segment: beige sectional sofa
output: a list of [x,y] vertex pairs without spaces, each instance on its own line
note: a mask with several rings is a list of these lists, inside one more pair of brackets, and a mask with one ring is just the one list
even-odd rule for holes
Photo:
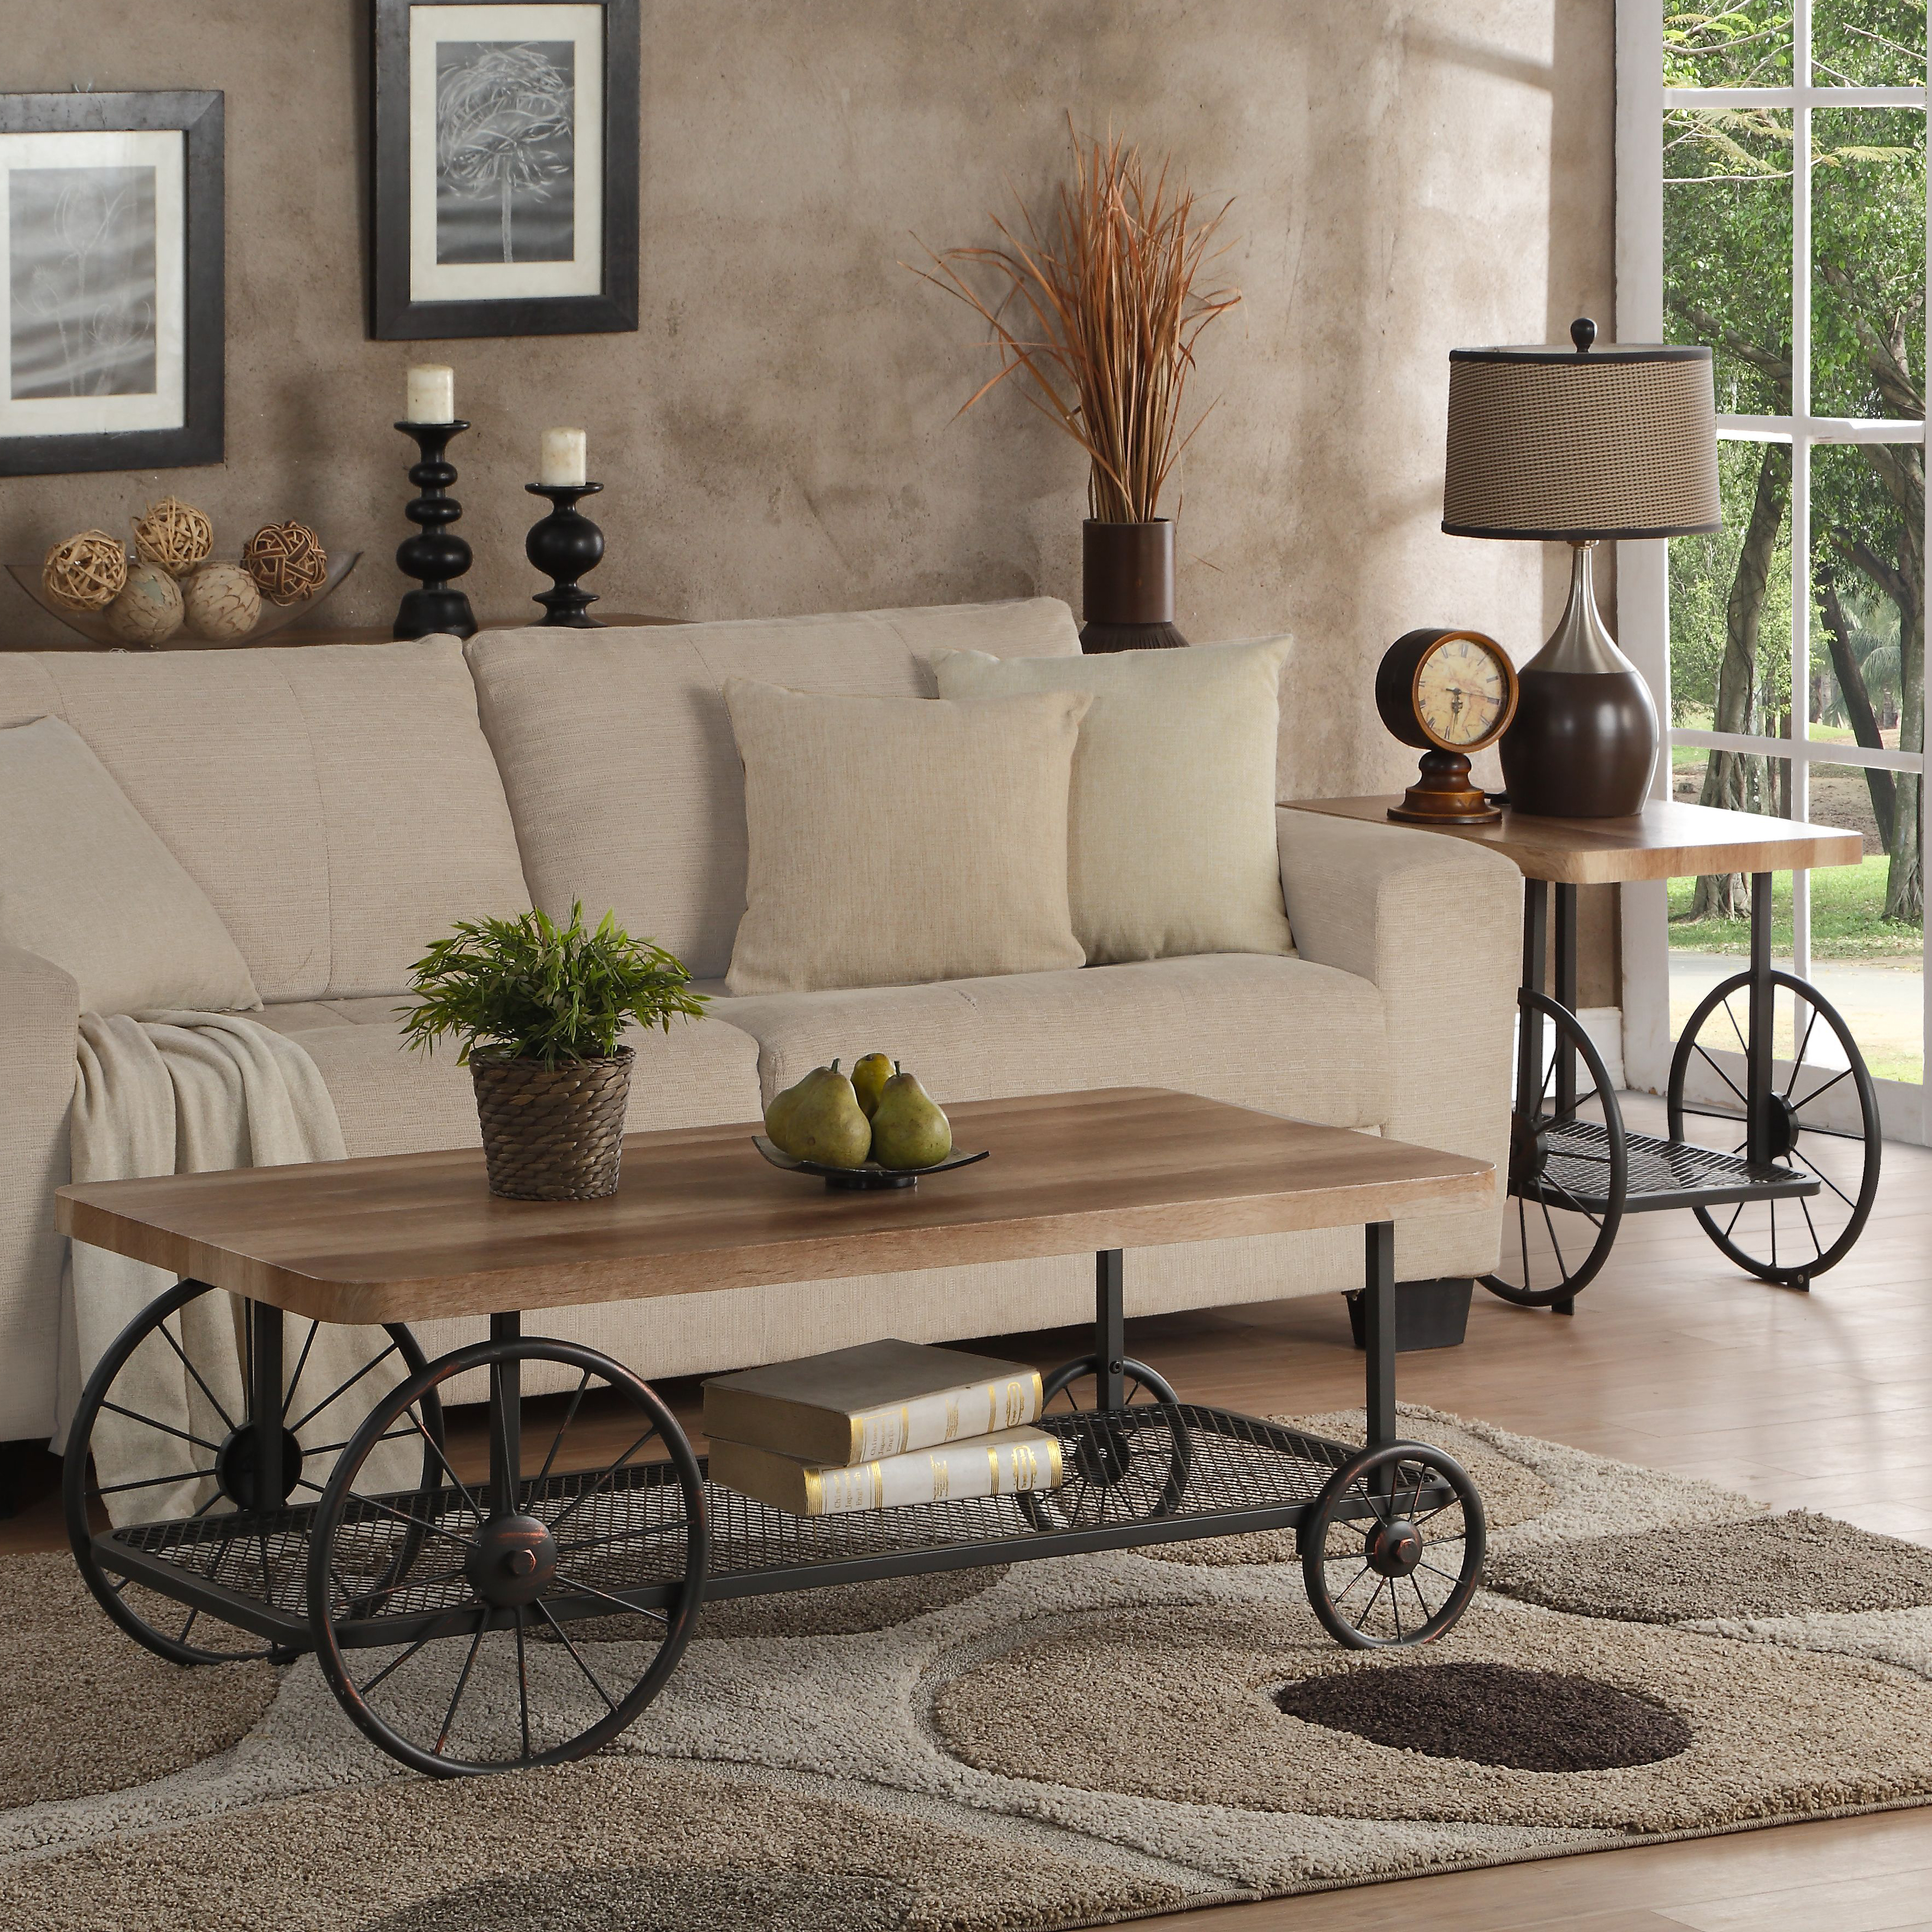
[[[638,1038],[632,1128],[752,1120],[765,1096],[818,1061],[880,1046],[912,1062],[941,1100],[1126,1084],[1179,1087],[1283,1114],[1386,1133],[1500,1161],[1504,1156],[1520,883],[1507,862],[1448,839],[1289,812],[1278,814],[1283,886],[1298,956],[1212,956],[932,985],[729,998],[722,983],[743,898],[746,855],[742,782],[721,688],[734,674],[810,689],[931,696],[930,656],[951,646],[1010,656],[1076,653],[1071,614],[1056,601],[1029,602],[631,631],[513,631],[392,645],[112,655],[0,653],[0,727],[56,715],[84,738],[228,923],[266,1003],[260,1018],[304,1045],[326,1077],[352,1156],[477,1142],[468,1076],[453,1060],[400,1051],[394,1010],[411,960],[456,917],[581,900],[676,951],[717,1000],[704,1020]],[[1077,1258],[572,1310],[544,1325],[606,1348],[651,1376],[742,1366],[885,1334],[937,1340],[1058,1324],[1091,1312],[1091,1265]],[[34,955],[0,948],[0,1439],[44,1432],[54,1420],[61,1250],[50,1197],[64,1178],[78,1010],[74,980]],[[1344,1231],[1136,1252],[1126,1264],[1130,1313],[1348,1289],[1359,1285],[1360,1238]],[[1406,1224],[1397,1249],[1404,1278],[1473,1274],[1494,1264],[1499,1216],[1496,1208]]]

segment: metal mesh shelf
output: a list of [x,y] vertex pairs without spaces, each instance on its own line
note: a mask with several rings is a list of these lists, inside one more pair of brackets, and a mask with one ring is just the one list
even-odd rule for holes
[[[1116,1431],[1113,1448],[1150,1480],[1087,1490],[1084,1510],[1072,1522],[1042,1528],[1012,1496],[952,1499],[814,1519],[795,1515],[707,1481],[711,1545],[707,1594],[751,1594],[883,1575],[1276,1526],[1294,1522],[1353,1450],[1350,1447],[1222,1409],[1188,1405],[1139,1405],[1104,1416],[1049,1417],[1042,1425],[1061,1436],[1070,1466],[1102,1431]],[[257,1629],[304,1642],[311,1505],[259,1516],[228,1514],[113,1530],[96,1539],[105,1565]],[[680,1492],[665,1462],[560,1475],[524,1485],[521,1507],[552,1525],[560,1556],[554,1600],[559,1614],[596,1613],[599,1592],[647,1609],[664,1600],[682,1575],[685,1528]],[[352,1508],[337,1540],[336,1582],[345,1593],[368,1602],[360,1642],[403,1642],[446,1618],[472,1615],[475,1600],[460,1571],[464,1544],[478,1526],[476,1510],[462,1491],[449,1487],[393,1494]],[[1161,1494],[1162,1508],[1136,1514],[1128,1498]]]
[[[1805,1170],[1773,1162],[1757,1162],[1704,1146],[1626,1131],[1626,1213],[1814,1196],[1820,1191],[1821,1181]],[[1600,1214],[1608,1207],[1609,1137],[1601,1122],[1577,1118],[1545,1131],[1546,1161],[1542,1176],[1518,1190],[1526,1198],[1556,1208],[1581,1208]]]

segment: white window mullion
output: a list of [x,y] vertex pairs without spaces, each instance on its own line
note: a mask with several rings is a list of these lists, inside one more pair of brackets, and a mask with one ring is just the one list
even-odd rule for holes
[[[1811,372],[1812,213],[1810,188],[1811,165],[1811,0],[1795,0],[1793,23],[1794,78],[1798,101],[1793,116],[1792,302],[1792,416],[1791,514],[1792,576],[1790,737],[1800,742],[1809,739],[1808,692],[1811,570],[1810,544]],[[1802,978],[1810,974],[1810,874],[1802,870],[1793,872],[1793,971]],[[1791,817],[1808,821],[1810,808],[1809,759],[1795,757],[1791,762]]]

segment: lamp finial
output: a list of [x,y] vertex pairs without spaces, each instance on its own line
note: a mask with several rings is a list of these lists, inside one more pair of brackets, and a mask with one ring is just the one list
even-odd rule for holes
[[1597,326],[1592,319],[1585,316],[1573,320],[1569,333],[1578,352],[1585,355],[1591,350],[1598,335]]

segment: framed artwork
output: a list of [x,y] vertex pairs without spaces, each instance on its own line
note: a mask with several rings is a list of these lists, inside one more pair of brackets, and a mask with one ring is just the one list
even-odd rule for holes
[[0,386],[0,476],[158,468],[218,463],[224,455],[224,96],[212,91],[0,94],[0,265],[4,269],[6,381]]
[[391,340],[628,331],[637,328],[640,79],[638,0],[376,0],[374,336]]

